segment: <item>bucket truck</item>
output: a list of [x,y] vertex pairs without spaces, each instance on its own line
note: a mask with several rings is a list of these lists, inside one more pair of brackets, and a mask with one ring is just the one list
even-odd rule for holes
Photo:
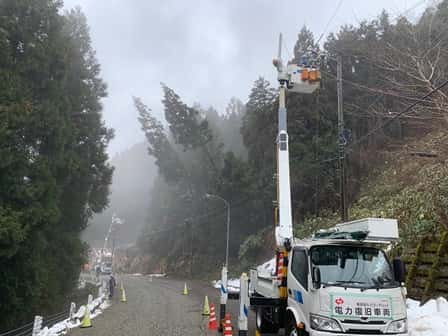
[[275,333],[284,327],[286,336],[338,336],[383,334],[402,335],[407,334],[407,323],[404,280],[404,264],[399,258],[390,262],[386,252],[398,239],[398,225],[396,219],[368,218],[337,224],[331,229],[317,232],[309,239],[294,239],[293,234],[293,225],[291,201],[287,123],[286,96],[287,91],[308,94],[319,88],[320,71],[314,62],[283,65],[281,58],[281,34],[280,37],[278,58],[273,61],[278,72],[279,90],[278,131],[277,142],[277,200],[275,237],[276,241],[275,268],[260,267],[250,271],[249,290],[249,307],[256,312],[256,326],[259,333]]

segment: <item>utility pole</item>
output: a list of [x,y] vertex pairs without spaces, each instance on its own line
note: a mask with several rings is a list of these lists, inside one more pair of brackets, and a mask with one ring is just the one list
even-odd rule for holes
[[112,260],[114,260],[115,245],[116,241],[116,229],[118,228],[114,227],[113,226],[112,233],[113,237],[112,242]]
[[[191,221],[188,219],[187,218],[184,222],[186,231],[185,233],[190,235],[189,239],[190,241],[189,262],[189,266],[190,278],[192,278],[193,274],[193,228]],[[186,256],[187,254],[189,252],[186,252]]]
[[226,248],[225,263],[225,267],[228,268],[229,252],[229,247],[230,219],[230,204],[227,200],[222,197],[218,195],[212,194],[208,194],[208,193],[204,196],[209,199],[213,198],[218,199],[225,203],[227,209],[226,232]]
[[342,82],[342,56],[338,54],[337,59],[337,86],[338,108],[338,130],[339,158],[340,185],[340,208],[341,220],[344,222],[348,221],[348,214],[346,202],[346,187],[345,164],[345,149],[346,141],[344,131],[343,103]]

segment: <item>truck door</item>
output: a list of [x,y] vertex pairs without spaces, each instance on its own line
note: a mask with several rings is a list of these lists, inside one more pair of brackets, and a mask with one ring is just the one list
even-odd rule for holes
[[302,322],[307,324],[308,318],[307,318],[309,309],[304,308],[310,306],[309,270],[308,252],[305,248],[299,247],[294,247],[292,255],[292,259],[289,263],[289,268],[287,284],[288,288],[288,306],[292,308],[300,317],[301,321],[296,321],[297,323]]

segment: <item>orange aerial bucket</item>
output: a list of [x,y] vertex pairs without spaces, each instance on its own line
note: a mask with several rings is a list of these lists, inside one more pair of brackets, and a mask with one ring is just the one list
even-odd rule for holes
[[302,68],[301,76],[301,80],[304,81],[310,80],[309,79],[309,70],[306,68]]

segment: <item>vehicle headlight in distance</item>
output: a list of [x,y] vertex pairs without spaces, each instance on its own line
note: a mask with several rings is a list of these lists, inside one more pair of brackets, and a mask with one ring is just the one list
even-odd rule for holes
[[386,333],[391,334],[402,333],[406,333],[407,331],[407,319],[402,319],[400,320],[396,320],[391,322],[387,328],[386,331]]
[[323,331],[342,331],[342,330],[339,324],[336,320],[318,315],[312,314],[310,314],[310,324],[312,329]]

